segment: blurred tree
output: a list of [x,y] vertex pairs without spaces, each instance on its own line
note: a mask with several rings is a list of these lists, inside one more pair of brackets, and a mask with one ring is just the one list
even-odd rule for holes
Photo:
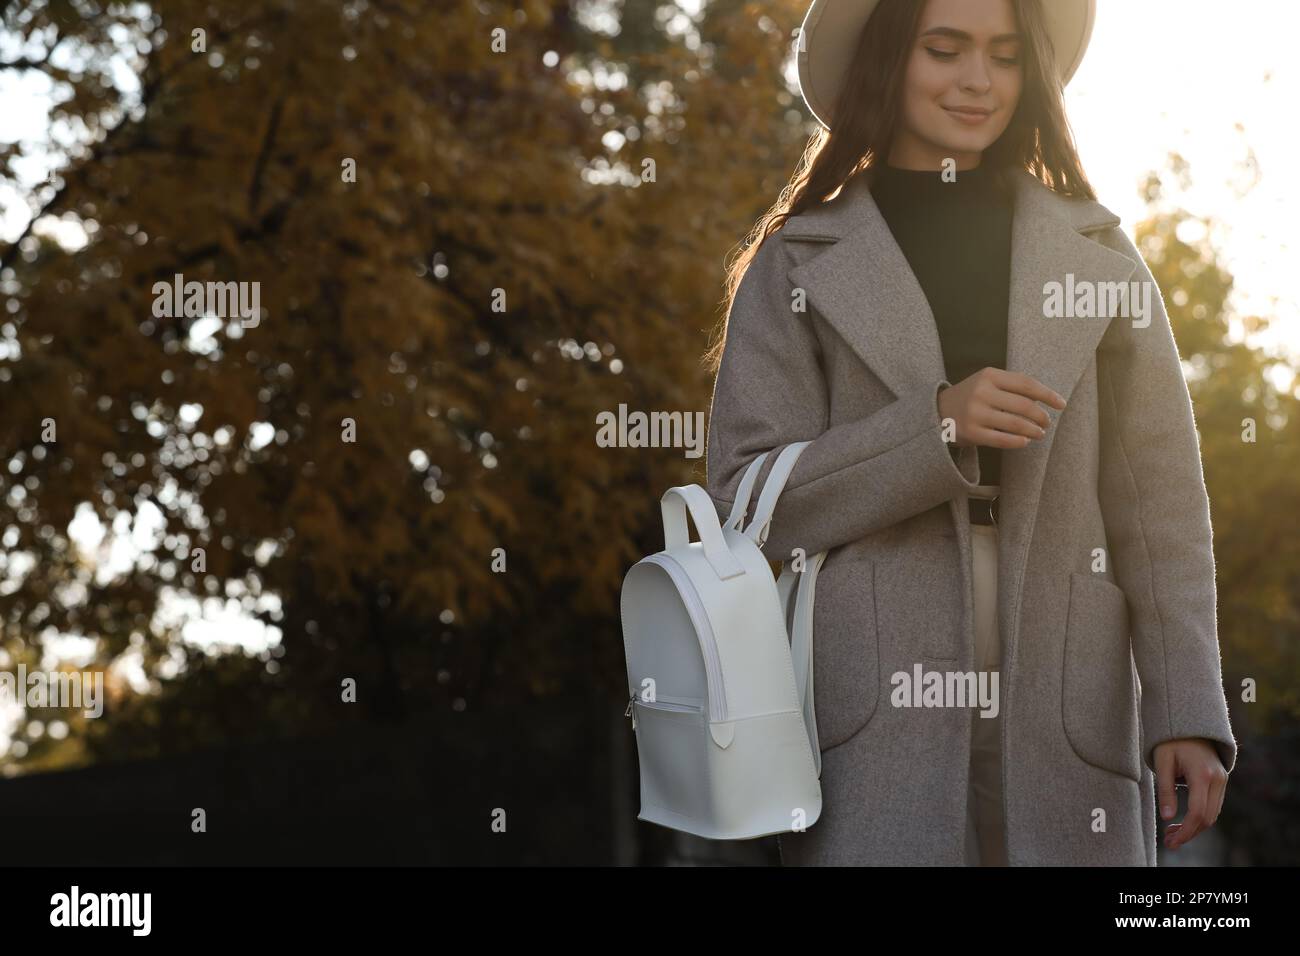
[[[1195,410],[1214,529],[1219,630],[1225,685],[1238,736],[1266,731],[1274,720],[1300,717],[1300,642],[1300,480],[1300,413],[1294,357],[1253,347],[1249,338],[1268,330],[1268,317],[1237,314],[1229,302],[1234,282],[1212,242],[1214,223],[1188,215],[1171,197],[1167,179],[1177,183],[1176,194],[1191,187],[1185,160],[1173,154],[1167,176],[1151,173],[1142,189],[1153,214],[1137,227],[1137,243],[1162,292],[1187,374]],[[1256,683],[1258,705],[1247,707],[1241,701],[1245,679]]]
[[[623,666],[615,603],[625,568],[658,543],[656,500],[664,487],[703,477],[703,463],[676,449],[598,448],[596,413],[617,410],[707,412],[709,385],[697,364],[721,300],[723,258],[781,184],[809,131],[779,73],[802,5],[715,3],[699,16],[651,3],[484,2],[452,8],[419,0],[120,4],[67,0],[3,5],[9,74],[47,75],[54,84],[50,142],[9,144],[1,173],[33,201],[29,232],[0,253],[4,296],[0,524],[6,553],[0,611],[6,660],[36,666],[55,633],[93,638],[95,668],[137,657],[154,693],[136,695],[119,675],[106,720],[62,714],[72,733],[31,739],[23,763],[43,767],[97,755],[146,754],[364,717],[399,718],[416,710],[519,705],[523,695],[581,689],[620,696]],[[279,645],[259,654],[217,654],[179,639],[184,621],[165,614],[172,594],[237,604],[280,632]],[[156,316],[154,284],[180,274],[188,281],[259,283],[261,319],[245,328],[238,316]],[[112,575],[69,541],[68,525],[83,506],[140,547],[127,570]],[[18,174],[24,163],[65,141],[77,130],[53,185],[33,187]],[[343,679],[357,679],[358,707],[339,706]],[[493,549],[504,548],[507,572],[493,573]],[[152,541],[140,531],[151,516],[163,527]]]

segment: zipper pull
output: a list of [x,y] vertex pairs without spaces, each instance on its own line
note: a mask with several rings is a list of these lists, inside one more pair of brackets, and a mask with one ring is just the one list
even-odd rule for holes
[[637,691],[634,690],[630,697],[624,716],[631,718],[631,728],[635,733],[637,726],[637,722],[633,707],[635,701],[637,696]]

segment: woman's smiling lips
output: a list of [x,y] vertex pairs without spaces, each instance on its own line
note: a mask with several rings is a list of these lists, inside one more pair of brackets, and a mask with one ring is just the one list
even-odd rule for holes
[[971,107],[950,107],[944,106],[945,111],[956,120],[967,125],[978,125],[986,121],[992,114],[992,109]]

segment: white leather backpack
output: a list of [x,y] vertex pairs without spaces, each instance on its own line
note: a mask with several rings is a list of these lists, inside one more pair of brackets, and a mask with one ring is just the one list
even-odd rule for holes
[[[714,500],[698,485],[672,487],[661,498],[666,548],[637,562],[624,577],[620,603],[629,685],[627,716],[631,716],[639,755],[641,808],[637,818],[711,839],[746,839],[811,827],[821,815],[820,752],[817,744],[812,685],[812,612],[816,576],[827,552],[807,558],[800,572],[787,560],[777,580],[762,552],[778,497],[798,457],[809,442],[797,442],[783,448],[765,482],[751,523],[741,530],[757,475],[768,453],[759,456],[745,471],[727,524],[720,526]],[[685,512],[690,511],[701,540],[690,542]]]

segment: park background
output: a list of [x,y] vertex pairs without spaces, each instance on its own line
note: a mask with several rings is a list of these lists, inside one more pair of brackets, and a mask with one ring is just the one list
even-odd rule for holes
[[[636,822],[637,778],[616,599],[625,569],[663,544],[657,500],[667,486],[704,480],[704,463],[676,448],[599,448],[595,415],[618,408],[707,413],[711,382],[699,363],[720,314],[724,261],[786,182],[813,128],[790,67],[803,0],[239,1],[0,0],[0,668],[102,669],[109,689],[104,717],[0,704],[0,792],[8,863],[773,863],[774,840],[716,845]],[[1102,0],[1092,46],[1066,97],[1082,158],[1102,202],[1120,214],[1163,289],[1195,404],[1214,524],[1223,673],[1240,754],[1219,826],[1161,864],[1293,864],[1300,859],[1300,563],[1299,274],[1294,105],[1300,98],[1291,4]],[[153,283],[179,272],[194,280],[261,282],[261,322],[152,315]],[[190,832],[193,808],[207,810],[208,834]],[[492,832],[493,809],[507,811],[507,832]],[[358,700],[344,704],[339,684],[351,678]]]

